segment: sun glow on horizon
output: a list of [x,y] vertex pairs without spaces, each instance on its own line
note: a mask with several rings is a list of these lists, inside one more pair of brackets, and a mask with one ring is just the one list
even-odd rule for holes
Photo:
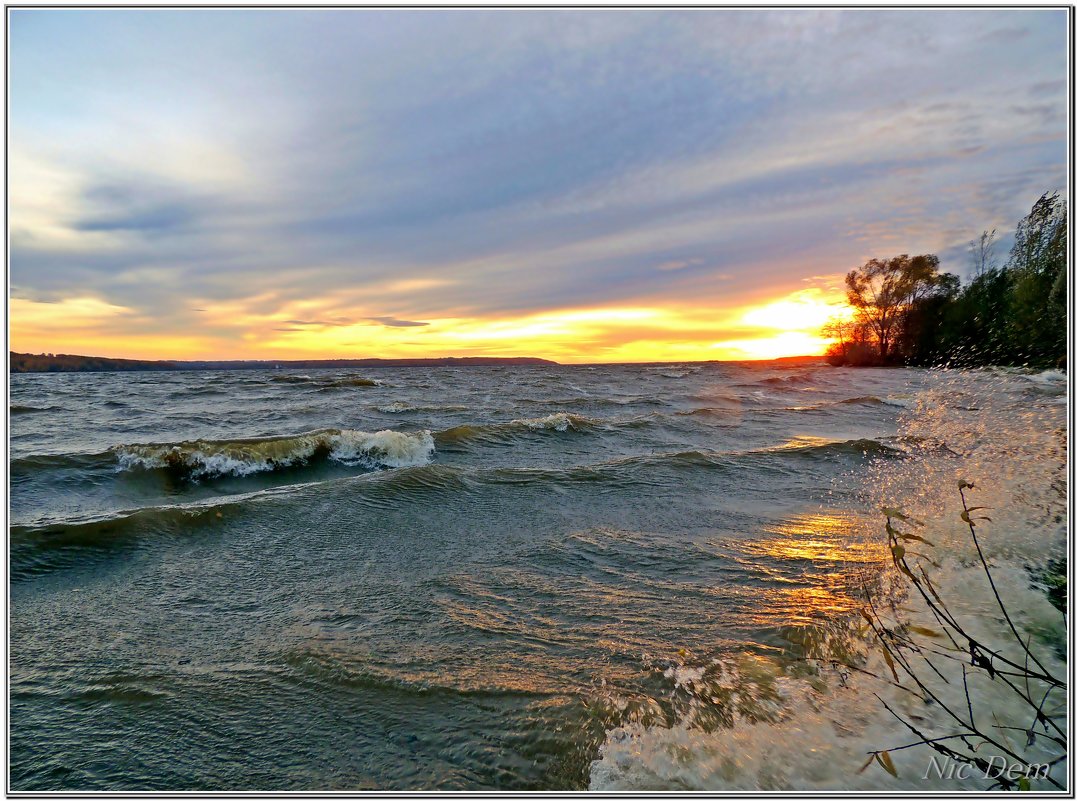
[[789,331],[765,338],[737,340],[729,340],[717,343],[713,347],[721,352],[720,360],[760,360],[773,359],[791,356],[800,356],[821,355],[829,341],[819,336],[797,331]]
[[[205,301],[179,314],[182,319],[164,322],[141,316],[137,311],[90,297],[48,303],[16,298],[11,300],[11,348],[23,352],[47,352],[143,359],[249,359],[412,358],[454,356],[537,356],[565,363],[742,360],[821,354],[830,342],[819,333],[826,320],[852,312],[843,301],[818,289],[806,289],[760,304],[724,309],[717,303],[692,307],[652,305],[559,309],[524,314],[480,317],[457,313],[412,320],[380,316],[339,298],[282,301],[265,294],[228,302]],[[186,332],[180,336],[169,332],[180,327]]]
[[794,293],[780,300],[750,308],[741,315],[740,321],[744,325],[772,331],[771,335],[718,342],[713,346],[722,351],[727,359],[770,359],[799,355],[821,355],[834,339],[823,337],[820,330],[832,318],[848,319],[853,311],[843,299],[825,295],[821,290],[814,288]]

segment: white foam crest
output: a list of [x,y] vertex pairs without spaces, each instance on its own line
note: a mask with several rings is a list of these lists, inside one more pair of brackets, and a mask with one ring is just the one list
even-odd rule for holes
[[179,444],[122,446],[115,449],[119,470],[146,469],[172,469],[181,471],[193,478],[233,476],[240,477],[305,464],[317,455],[348,465],[359,465],[371,468],[414,466],[429,463],[436,447],[429,431],[409,433],[387,430],[372,433],[346,429],[318,431],[291,437],[225,441],[200,441]]
[[539,418],[517,419],[511,422],[516,425],[522,425],[533,431],[550,430],[561,432],[578,431],[593,423],[588,418],[565,412],[558,412]]
[[387,430],[371,433],[345,430],[334,436],[330,458],[346,464],[360,464],[395,468],[421,465],[429,463],[435,450],[435,445],[430,431],[409,433]]
[[118,469],[122,471],[138,469],[150,470],[167,468],[181,464],[188,467],[192,477],[227,476],[243,477],[289,465],[301,460],[305,457],[298,452],[292,459],[271,462],[267,459],[245,459],[218,453],[207,453],[199,450],[183,452],[177,447],[158,453],[140,453],[122,452],[118,454]]

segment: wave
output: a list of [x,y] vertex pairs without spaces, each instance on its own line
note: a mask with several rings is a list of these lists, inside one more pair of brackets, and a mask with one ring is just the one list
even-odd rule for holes
[[[688,477],[727,474],[744,481],[747,471],[785,469],[774,460],[822,455],[861,456],[899,452],[873,440],[810,443],[737,453],[697,449],[632,455],[600,462],[560,467],[466,467],[432,463],[434,439],[430,432],[404,433],[391,430],[373,433],[329,430],[278,438],[122,446],[104,454],[43,456],[21,461],[49,466],[91,466],[132,470],[166,470],[188,479],[238,476],[308,464],[319,458],[374,467],[400,467],[395,470],[281,486],[183,504],[160,505],[97,515],[39,520],[11,527],[13,576],[20,580],[85,562],[85,550],[113,552],[136,547],[147,538],[170,532],[189,534],[207,530],[250,508],[252,502],[309,491],[325,495],[329,483],[356,482],[346,493],[353,502],[376,509],[398,509],[406,496],[414,503],[452,504],[485,486],[508,485],[533,488],[596,486],[603,492],[616,487],[682,487]],[[540,418],[526,422],[542,431],[559,432],[582,422]],[[451,430],[436,435],[439,444],[447,438],[475,436],[474,432]],[[530,430],[527,425],[507,423],[519,430]]]
[[[530,433],[582,433],[603,425],[600,421],[572,413],[561,412],[540,418],[520,419],[502,423],[460,425],[433,434],[428,430],[407,433],[390,429],[374,432],[345,429],[324,429],[293,435],[237,439],[184,441],[175,443],[126,444],[115,446],[102,453],[68,453],[31,455],[11,460],[10,469],[15,476],[50,470],[116,468],[120,471],[165,471],[178,478],[193,480],[245,476],[305,466],[322,460],[371,469],[408,467],[430,463],[437,444],[449,445],[471,441],[508,442]],[[384,407],[396,413],[421,407],[399,405]],[[436,407],[440,409],[461,409],[465,407]]]
[[302,504],[323,496],[333,485],[351,501],[373,510],[398,511],[403,497],[416,504],[445,504],[473,490],[490,471],[475,471],[433,463],[418,466],[339,477],[318,483],[294,483],[183,503],[168,503],[115,511],[35,520],[9,526],[11,581],[26,581],[60,570],[85,566],[96,558],[109,558],[143,547],[150,547],[163,536],[201,536],[252,512],[259,504],[277,501],[290,505]]
[[190,479],[248,475],[304,465],[317,460],[331,460],[350,466],[398,468],[429,462],[436,447],[429,431],[410,433],[387,430],[372,433],[345,429],[327,429],[288,437],[212,441],[202,440],[172,444],[123,445],[113,449],[121,470],[165,470]]
[[53,411],[62,411],[63,407],[53,405],[49,406],[41,407],[29,405],[12,404],[9,408],[10,415],[17,415],[48,412]]
[[466,411],[468,407],[461,405],[412,405],[404,401],[394,401],[390,403],[375,407],[380,412],[390,414],[416,413],[431,412],[457,412]]
[[11,525],[9,529],[13,550],[35,545],[54,547],[78,544],[87,545],[102,544],[131,529],[147,524],[156,527],[172,525],[197,527],[213,520],[223,519],[225,511],[239,507],[253,498],[277,490],[269,490],[232,496],[224,500],[197,501],[185,504],[175,504],[128,509],[108,513],[26,524]]
[[827,440],[816,437],[795,437],[789,441],[779,446],[748,452],[802,456],[814,458],[825,458],[835,456],[902,456],[907,453],[900,447],[869,438],[862,438],[846,440]]
[[787,407],[787,411],[818,411],[837,406],[890,406],[902,408],[910,408],[915,402],[912,397],[896,396],[879,397],[872,395],[864,395],[844,399],[837,401],[831,401],[799,406]]
[[659,366],[647,368],[659,376],[669,378],[679,379],[688,377],[697,374],[702,370],[702,366],[696,365],[682,365],[677,365]]
[[[201,440],[177,443],[121,445],[103,453],[34,455],[11,460],[13,477],[40,471],[71,469],[117,469],[121,471],[165,471],[178,478],[192,480],[239,477],[306,466],[323,460],[370,469],[429,466],[436,449],[472,442],[507,443],[531,434],[584,433],[602,427],[637,427],[650,424],[650,417],[612,424],[577,415],[562,413],[546,417],[480,425],[462,425],[432,433],[427,430],[409,433],[390,430],[369,433],[364,431],[327,429],[292,436],[225,440]],[[912,451],[938,451],[952,453],[943,442],[905,435],[881,441],[873,439],[829,440],[813,437],[798,437],[777,446],[734,452],[701,449],[633,455],[569,469],[600,473],[638,465],[726,466],[754,458],[901,457]],[[525,468],[531,481],[540,473],[552,476],[563,471]]]
[[892,406],[902,408],[909,408],[913,402],[912,398],[896,397],[889,397],[882,398],[872,395],[864,395],[844,399],[837,401],[829,401],[811,404],[785,407],[784,411],[823,411],[836,406],[867,406],[871,407],[884,406]]
[[871,405],[881,405],[886,403],[884,400],[876,396],[870,395],[865,396],[858,396],[837,401],[840,404]]
[[596,395],[580,395],[568,397],[547,399],[528,397],[522,397],[514,401],[516,407],[541,407],[561,409],[583,406],[596,407],[656,406],[664,406],[663,402],[653,397],[641,396],[632,396],[620,398]]
[[60,454],[37,454],[11,459],[9,465],[12,477],[17,477],[41,471],[53,470],[99,468],[113,466],[116,458],[110,453],[62,453]]
[[800,411],[807,410],[819,410],[829,407],[845,405],[880,406],[886,405],[902,408],[910,408],[915,404],[915,399],[911,397],[898,395],[881,397],[873,395],[864,395],[851,397],[837,401],[830,401],[801,406],[788,407],[788,410]]
[[23,548],[34,544],[48,547],[75,544],[89,545],[118,538],[135,531],[151,531],[166,528],[197,530],[207,524],[229,519],[231,515],[251,509],[253,504],[279,499],[291,499],[304,492],[322,492],[329,486],[358,482],[347,494],[363,503],[391,506],[398,503],[402,494],[435,491],[456,495],[467,491],[480,482],[482,472],[432,463],[424,465],[338,477],[315,483],[299,482],[185,502],[156,504],[139,507],[59,517],[45,517],[10,525],[9,530],[13,544]]
[[88,552],[111,553],[133,549],[148,534],[191,534],[225,523],[252,503],[291,491],[294,487],[279,487],[204,501],[144,507],[94,515],[10,526],[10,576],[12,581],[27,580],[66,567],[86,564]]
[[710,406],[703,406],[696,409],[687,409],[683,411],[677,411],[673,412],[673,417],[726,418],[738,418],[741,410],[735,406],[722,409],[717,409]]
[[1066,395],[1068,384],[1066,373],[1056,370],[1047,370],[1042,372],[1030,374],[1023,376],[1028,383],[1028,389],[1033,394],[1055,396]]
[[384,386],[383,382],[378,380],[362,377],[353,377],[349,378],[342,378],[320,384],[323,389],[331,389],[353,387],[375,387]]
[[580,433],[592,430],[601,425],[600,421],[580,415],[564,412],[559,412],[544,417],[536,418],[518,419],[503,423],[467,424],[456,426],[437,433],[434,439],[441,444],[451,444],[471,441],[508,442],[523,434],[533,432]]
[[759,380],[756,384],[763,384],[773,386],[777,385],[804,384],[812,384],[816,383],[816,377],[814,373],[797,373],[786,376],[777,376],[769,377]]
[[667,377],[679,378],[698,373],[703,369],[703,365],[699,364],[689,364],[677,363],[679,364],[655,365],[646,367],[645,370]]
[[539,418],[519,419],[513,420],[511,424],[523,426],[532,431],[550,430],[559,432],[574,431],[581,431],[594,427],[597,421],[583,416],[564,412],[558,412]]
[[[684,652],[662,673],[681,709],[666,719],[634,720],[623,714],[610,714],[606,735],[589,770],[590,790],[608,791],[862,791],[987,791],[992,781],[977,770],[968,776],[930,776],[924,772],[932,753],[927,747],[891,752],[896,769],[890,777],[878,766],[862,769],[869,752],[895,742],[916,742],[894,729],[899,725],[882,704],[908,712],[907,672],[901,662],[901,682],[893,685],[880,677],[890,674],[881,649],[865,638],[853,612],[831,610],[835,617],[819,625],[784,626],[764,653],[704,658]],[[938,678],[921,662],[911,662],[942,703],[915,704],[912,718],[924,732],[950,732],[953,721],[945,710],[978,706],[990,710],[996,726],[1026,720],[1028,706],[998,681],[983,680],[970,671],[966,681],[960,659],[933,660]],[[992,568],[1000,590],[1019,609],[1033,647],[1054,675],[1065,676],[1066,620],[1017,564]],[[952,614],[967,623],[972,619],[986,642],[998,642],[1009,633],[998,615],[984,614],[984,579],[974,560],[964,553],[945,557],[932,575]],[[893,578],[880,576],[874,592],[896,603],[883,614],[894,630],[937,631],[940,623],[924,605],[892,593]],[[1016,747],[1030,762],[1045,763],[1058,753],[1041,739]],[[824,664],[833,659],[842,669],[804,669],[804,661]],[[994,752],[988,747],[982,751],[989,760]],[[846,664],[856,665],[856,672],[843,670]]]
[[[435,670],[412,669],[407,671],[388,671],[369,664],[363,664],[342,660],[330,650],[321,649],[314,644],[285,652],[284,663],[296,681],[309,682],[320,694],[327,685],[361,690],[366,696],[373,695],[410,698],[418,697],[424,704],[437,697],[454,704],[468,698],[502,698],[509,697],[532,698],[548,694],[533,686],[514,686],[510,684],[498,684],[488,672],[477,668],[471,677],[459,671],[448,674]],[[319,630],[332,632],[338,621],[347,625],[353,617],[348,615],[335,615],[315,622]]]
[[662,463],[681,466],[743,468],[748,460],[764,459],[776,457],[784,458],[883,457],[897,457],[906,455],[905,449],[897,445],[890,445],[874,439],[828,440],[817,438],[804,437],[794,439],[779,446],[735,452],[726,452],[700,449],[633,456],[606,463],[601,466]]
[[904,456],[904,450],[872,440],[851,440],[843,442],[829,442],[734,452],[728,452],[700,449],[651,453],[627,456],[600,462],[561,468],[529,468],[503,467],[477,473],[472,478],[481,483],[538,484],[612,483],[661,485],[668,482],[670,470],[681,476],[686,470],[726,471],[743,479],[747,469],[773,470],[773,460],[788,458],[881,457]]
[[685,417],[688,416],[715,417],[724,417],[730,414],[729,410],[724,410],[708,407],[702,407],[689,410],[676,412],[675,416]]
[[381,381],[360,376],[351,376],[332,378],[316,378],[306,375],[285,375],[277,376],[270,376],[270,382],[298,385],[306,385],[315,387],[319,389],[334,389],[352,387],[369,387],[384,386],[385,384]]

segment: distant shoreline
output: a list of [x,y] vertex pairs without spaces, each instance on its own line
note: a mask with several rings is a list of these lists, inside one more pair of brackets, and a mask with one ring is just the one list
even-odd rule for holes
[[[62,354],[29,354],[9,352],[9,373],[89,372],[165,372],[200,370],[234,370],[363,368],[402,367],[566,366],[552,360],[535,357],[442,357],[389,359],[379,358],[302,360],[141,360]],[[823,363],[823,356],[792,356],[763,360],[715,360],[699,361],[673,360],[637,363],[643,365],[771,362],[786,364],[802,364]],[[596,362],[571,366],[598,366],[604,364],[622,364]]]
[[11,352],[9,356],[9,372],[14,373],[43,372],[94,372],[270,369],[292,369],[402,367],[530,365],[556,365],[556,362],[532,357],[457,357],[384,359],[376,358],[350,359],[294,360],[140,360],[61,354],[23,354]]

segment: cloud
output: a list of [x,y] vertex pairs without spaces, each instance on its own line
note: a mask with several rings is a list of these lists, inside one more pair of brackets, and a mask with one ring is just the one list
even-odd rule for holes
[[285,322],[291,325],[298,326],[317,326],[321,327],[330,326],[338,326],[351,325],[354,321],[348,318],[335,318],[331,320],[286,320]]
[[426,326],[430,324],[429,322],[415,321],[398,319],[393,317],[385,316],[367,318],[370,320],[389,327],[417,327]]
[[192,207],[175,204],[151,206],[116,215],[105,215],[79,220],[74,223],[74,228],[81,231],[129,231],[154,232],[172,229],[186,225],[194,218],[195,213]]
[[702,265],[704,261],[698,258],[696,259],[670,260],[657,265],[658,270],[667,272],[672,271],[681,270],[689,267]]
[[93,297],[134,311],[153,334],[213,329],[237,342],[259,326],[346,331],[358,321],[391,330],[456,318],[522,317],[567,308],[697,305],[720,311],[801,288],[804,275],[840,275],[869,257],[930,250],[944,256],[943,269],[962,269],[961,247],[983,227],[1009,231],[1043,190],[1066,185],[1065,10],[897,11],[490,12],[264,11],[18,9],[11,23],[11,282],[13,296],[35,301]]

